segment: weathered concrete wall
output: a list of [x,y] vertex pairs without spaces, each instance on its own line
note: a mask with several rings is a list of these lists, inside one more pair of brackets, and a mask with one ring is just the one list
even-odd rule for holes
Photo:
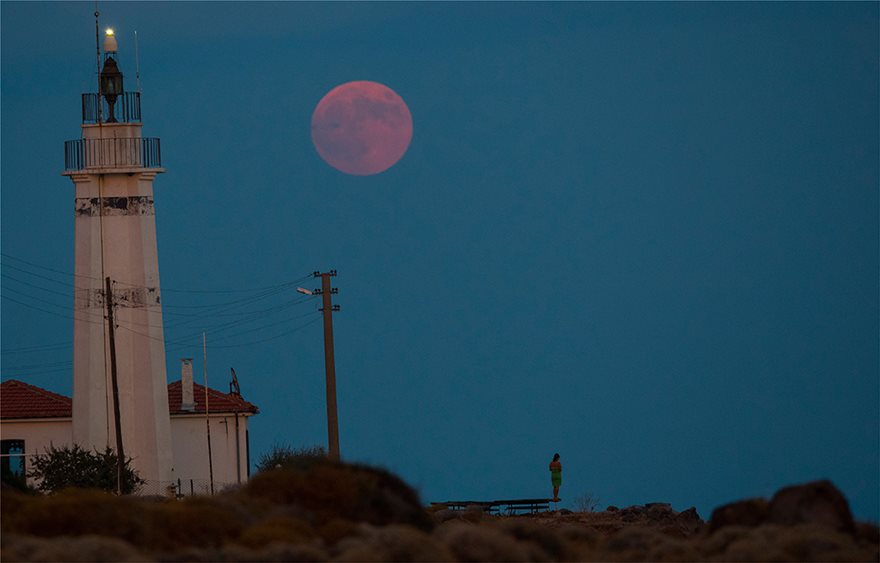
[[[235,415],[211,416],[211,444],[214,478],[215,485],[221,484],[228,485],[246,481],[248,464],[247,439],[247,430],[248,416],[239,414],[238,419],[238,440],[236,444]],[[207,480],[209,476],[207,436],[207,427],[204,415],[176,415],[171,419],[174,459],[174,476],[184,482],[190,479]],[[238,461],[238,471],[235,469]],[[236,447],[239,453],[237,458]]]

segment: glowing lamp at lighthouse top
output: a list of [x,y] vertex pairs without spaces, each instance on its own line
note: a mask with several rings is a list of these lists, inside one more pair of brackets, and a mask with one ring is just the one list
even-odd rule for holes
[[118,46],[113,29],[107,28],[103,46],[104,51],[108,53],[114,53],[118,51]]

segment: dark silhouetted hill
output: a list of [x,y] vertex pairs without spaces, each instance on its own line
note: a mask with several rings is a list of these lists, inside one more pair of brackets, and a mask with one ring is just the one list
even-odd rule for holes
[[26,494],[4,486],[0,503],[1,561],[578,561],[878,561],[878,526],[854,521],[845,498],[828,480],[783,488],[771,499],[749,499],[720,506],[705,523],[693,508],[676,513],[668,504],[656,503],[585,513],[564,511],[518,516],[489,516],[475,508],[458,512],[425,508],[414,490],[396,476],[381,469],[317,459],[293,468],[271,470],[258,474],[244,487],[209,497],[175,499],[115,496],[92,490],[68,490],[49,496]]

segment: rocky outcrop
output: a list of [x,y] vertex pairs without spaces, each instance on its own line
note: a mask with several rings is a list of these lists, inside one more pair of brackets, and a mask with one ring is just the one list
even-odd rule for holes
[[[701,531],[705,524],[698,514],[695,507],[691,507],[681,512],[676,512],[669,503],[652,502],[644,505],[636,505],[620,508],[609,506],[604,512],[594,513],[592,518],[596,529],[617,531],[626,525],[650,526],[669,536],[681,538],[689,537]],[[561,515],[561,511],[554,514]]]
[[725,526],[741,526],[752,527],[760,525],[766,520],[769,503],[764,498],[753,498],[729,503],[716,508],[711,515],[708,528],[711,533]]
[[708,527],[693,507],[677,513],[668,503],[651,503],[600,512],[557,511],[511,516],[485,514],[479,505],[463,511],[422,510],[415,491],[382,470],[323,462],[308,467],[268,471],[240,490],[182,500],[118,497],[94,491],[66,491],[53,496],[29,495],[0,489],[0,561],[154,561],[177,562],[252,561],[851,561],[880,561],[880,529],[871,523],[854,524],[845,499],[827,480],[782,489],[770,500],[750,499],[725,505],[714,511]]
[[781,488],[769,502],[762,498],[747,499],[727,504],[715,509],[711,516],[708,528],[711,533],[728,526],[756,527],[765,524],[788,526],[803,524],[812,524],[851,534],[856,534],[856,526],[846,498],[830,481],[823,480]]
[[857,530],[848,502],[842,493],[828,479],[799,485],[791,486],[779,490],[770,501],[766,520],[770,523],[785,525],[792,525],[804,523],[815,524],[852,534]]

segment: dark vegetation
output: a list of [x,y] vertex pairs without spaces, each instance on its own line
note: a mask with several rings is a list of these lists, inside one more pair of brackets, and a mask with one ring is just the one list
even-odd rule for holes
[[28,495],[4,487],[0,504],[0,561],[122,561],[145,560],[174,561],[756,561],[878,561],[878,531],[875,525],[854,523],[845,499],[828,481],[785,489],[767,502],[744,501],[720,507],[706,524],[692,508],[678,513],[667,504],[658,503],[594,512],[556,512],[514,517],[489,516],[475,507],[464,511],[426,510],[415,491],[395,475],[377,468],[332,462],[323,457],[295,455],[291,465],[262,470],[243,488],[209,497],[193,497],[182,500],[113,495],[96,490],[70,489],[51,495]]
[[[27,476],[37,481],[36,487],[40,492],[53,493],[70,487],[116,491],[117,487],[117,454],[108,447],[102,452],[85,450],[76,445],[72,447],[64,446],[60,448],[48,447],[44,453],[33,457],[30,462],[31,466]],[[126,458],[124,466],[122,480],[122,491],[126,494],[135,493],[145,483],[131,467],[131,458]]]
[[268,470],[281,468],[292,469],[303,469],[320,460],[326,457],[326,453],[324,449],[319,446],[296,448],[283,444],[275,444],[269,451],[261,454],[257,462],[256,467],[256,472],[263,472]]
[[589,492],[574,497],[574,505],[576,510],[580,512],[595,512],[598,508],[601,502],[597,496]]

